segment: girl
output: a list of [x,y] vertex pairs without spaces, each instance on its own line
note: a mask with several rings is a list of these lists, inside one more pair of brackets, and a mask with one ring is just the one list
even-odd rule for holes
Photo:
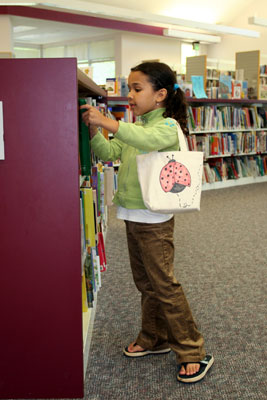
[[[133,278],[137,288],[141,293],[142,327],[136,339],[124,349],[124,354],[129,357],[139,357],[151,354],[164,354],[171,350],[175,351],[178,367],[177,379],[182,382],[190,383],[202,380],[213,363],[213,357],[205,354],[203,337],[197,329],[181,286],[174,276],[173,268],[174,252],[173,238],[174,222],[174,215],[154,213],[146,209],[143,202],[137,174],[136,155],[146,152],[178,150],[177,128],[174,120],[179,123],[183,131],[187,132],[187,109],[183,91],[177,86],[175,74],[166,64],[157,62],[146,62],[132,68],[128,80],[129,91],[128,98],[129,104],[135,116],[140,116],[142,120],[133,124],[108,119],[95,108],[88,105],[80,107],[86,110],[83,114],[83,120],[90,128],[92,149],[99,158],[105,161],[114,161],[120,158],[120,166],[118,176],[118,189],[113,200],[117,207],[117,217],[125,221],[128,247]],[[113,133],[115,138],[108,142],[101,133],[96,131],[96,127],[102,127]]]

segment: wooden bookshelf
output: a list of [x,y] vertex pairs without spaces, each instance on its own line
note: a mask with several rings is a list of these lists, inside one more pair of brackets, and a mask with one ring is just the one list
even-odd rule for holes
[[5,159],[0,161],[0,173],[1,199],[0,216],[2,232],[0,247],[1,257],[0,283],[1,299],[1,339],[4,344],[1,353],[0,373],[1,379],[0,398],[84,398],[84,382],[94,310],[90,310],[83,319],[82,302],[80,209],[80,193],[78,127],[78,95],[93,96],[105,96],[106,92],[101,89],[89,78],[77,68],[77,60],[73,58],[57,59],[0,59],[0,72],[1,100],[3,108]]

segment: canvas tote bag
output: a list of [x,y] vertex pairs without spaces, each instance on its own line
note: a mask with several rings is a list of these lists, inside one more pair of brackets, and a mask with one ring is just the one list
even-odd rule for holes
[[138,177],[141,188],[144,203],[147,208],[153,212],[166,213],[175,213],[200,210],[200,204],[202,184],[203,162],[203,152],[193,151],[188,152],[183,132],[177,122],[177,131],[180,147],[180,151],[176,151],[160,152],[156,151],[145,154],[137,155],[137,167]]

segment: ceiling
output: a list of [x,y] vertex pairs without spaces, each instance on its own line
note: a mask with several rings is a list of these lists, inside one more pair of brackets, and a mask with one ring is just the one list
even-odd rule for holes
[[[117,10],[122,9],[128,9],[129,21],[133,22],[144,23],[149,25],[169,27],[174,25],[168,24],[168,18],[176,18],[204,22],[210,24],[230,25],[240,13],[240,9],[250,8],[253,16],[253,6],[257,0],[234,0],[234,8],[233,5],[233,0],[156,0],[97,0],[93,1],[85,0],[47,0],[47,3],[43,2],[36,6],[37,7],[53,9],[59,11],[63,11],[101,17],[103,18],[122,19],[114,17],[114,13],[109,11],[114,7],[118,7]],[[12,16],[11,18],[14,29],[14,43],[19,44],[43,45],[59,43],[65,41],[95,38],[94,37],[113,34],[115,30],[56,22],[22,17]],[[135,16],[135,12],[149,13],[147,21],[140,21]],[[164,23],[154,22],[152,14],[168,17]],[[106,5],[105,10],[106,14],[95,13],[94,10],[100,5]],[[8,2],[0,0],[0,6]],[[179,27],[181,30],[185,27]]]
[[13,16],[11,17],[14,33],[14,43],[17,45],[21,44],[26,46],[26,44],[35,46],[61,43],[87,39],[93,39],[101,36],[114,34],[114,30],[72,24],[59,22],[48,21],[36,19]]

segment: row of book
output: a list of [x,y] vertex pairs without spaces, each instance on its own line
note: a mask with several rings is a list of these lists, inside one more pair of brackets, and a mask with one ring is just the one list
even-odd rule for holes
[[107,90],[108,96],[120,96],[125,97],[127,96],[129,92],[128,88],[127,79],[126,77],[118,77],[114,78],[107,78],[106,81],[106,85],[105,89]]
[[267,128],[267,111],[262,107],[253,106],[249,107],[239,107],[215,105],[203,106],[188,106],[188,119],[189,129],[191,132],[198,131],[228,130],[255,129]]
[[92,306],[94,297],[94,293],[98,291],[101,286],[101,272],[105,271],[107,266],[106,261],[104,241],[104,234],[107,229],[107,206],[112,204],[112,200],[114,192],[114,168],[109,166],[105,166],[100,163],[92,166],[92,172],[90,177],[84,177],[80,189],[81,223],[81,245],[83,257],[82,258],[82,273],[86,296],[83,300],[85,310],[87,301],[87,308]]
[[[112,200],[114,192],[114,168],[108,165],[104,165],[96,157],[91,150],[89,130],[82,120],[82,110],[79,111],[79,142],[80,174],[82,178],[80,185],[80,208],[81,222],[80,220],[81,234],[82,268],[82,286],[83,312],[93,306],[95,294],[101,286],[101,272],[105,271],[107,266],[106,261],[104,241],[104,236],[107,229],[107,206],[112,204]],[[106,104],[97,102],[94,98],[89,97],[79,99],[79,105],[88,104],[98,108],[100,112],[106,115],[108,111]],[[108,139],[108,131],[102,131],[103,135]]]
[[135,117],[133,113],[133,111],[128,104],[117,104],[108,107],[109,115],[110,118],[115,119],[119,121],[120,120],[126,122],[135,122]]
[[267,131],[250,131],[246,132],[238,131],[240,132],[218,133],[202,135],[196,135],[192,134],[187,136],[188,147],[190,151],[200,151],[204,153],[204,158],[206,159],[212,156],[218,156],[223,155],[227,156],[232,155],[236,155],[252,153],[267,153]]
[[[80,171],[80,175],[84,175],[91,176],[92,160],[92,155],[90,141],[89,129],[84,123],[82,119],[82,115],[85,110],[80,110],[79,113],[79,153]],[[107,115],[108,111],[107,107],[105,103],[97,103],[95,99],[91,97],[85,98],[79,98],[79,106],[86,104],[89,104],[97,108],[102,114]],[[108,131],[103,128],[102,133],[108,140]]]
[[221,181],[225,181],[231,179],[236,179],[250,177],[259,177],[267,175],[267,155],[262,156],[258,155],[253,156],[249,156],[224,158],[219,158],[211,160],[208,162],[204,163],[203,174],[203,183],[212,183]]
[[263,75],[267,74],[267,65],[261,65],[260,68],[260,74]]

